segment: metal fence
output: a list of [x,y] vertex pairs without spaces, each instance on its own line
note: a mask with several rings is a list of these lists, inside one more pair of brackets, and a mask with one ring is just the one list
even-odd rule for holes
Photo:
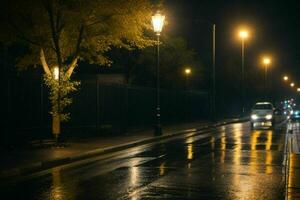
[[[71,115],[71,120],[63,125],[63,130],[65,135],[74,135],[79,134],[83,135],[113,133],[124,133],[128,128],[135,127],[152,126],[155,121],[155,89],[151,88],[140,87],[116,84],[103,84],[97,75],[82,75],[77,77],[81,82],[80,90],[73,95],[73,104],[68,108]],[[43,85],[41,76],[35,75],[26,75],[18,76],[13,74],[4,78],[3,90],[5,98],[4,106],[5,124],[4,131],[6,140],[15,139],[23,140],[51,137],[51,117],[49,113],[50,107],[47,88]],[[194,91],[161,90],[161,116],[163,123],[172,123],[205,119],[209,118],[209,93]]]

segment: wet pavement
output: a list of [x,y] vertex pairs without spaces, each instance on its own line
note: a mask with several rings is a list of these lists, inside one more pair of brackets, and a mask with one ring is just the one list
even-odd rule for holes
[[59,167],[39,173],[18,181],[1,185],[1,197],[5,196],[9,199],[52,199],[56,200],[65,199],[130,199],[134,200],[143,199],[207,199],[211,200],[218,199],[251,199],[276,200],[285,198],[285,171],[283,166],[285,143],[285,127],[277,127],[273,130],[250,130],[249,123],[238,123],[222,127],[210,132],[183,138],[179,136],[175,139],[128,149],[124,151],[103,156],[86,163],[70,164],[64,167]]

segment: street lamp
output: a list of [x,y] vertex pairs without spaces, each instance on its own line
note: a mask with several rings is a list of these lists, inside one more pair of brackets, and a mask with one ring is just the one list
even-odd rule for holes
[[216,24],[208,20],[198,19],[197,18],[197,22],[203,22],[211,26],[212,32],[212,79],[211,96],[211,112],[212,120],[215,121],[216,119]]
[[300,88],[297,88],[297,92],[300,92]]
[[242,57],[242,114],[246,113],[245,112],[244,100],[245,96],[245,88],[244,84],[245,80],[244,71],[244,62],[245,46],[245,41],[249,36],[249,35],[248,31],[244,30],[240,30],[242,31],[239,31],[239,36],[242,42],[241,44],[242,46],[242,53],[241,51]]
[[268,73],[268,68],[271,62],[271,59],[268,57],[264,57],[263,60],[263,64],[265,67],[265,80],[264,78],[265,85],[264,83],[265,87],[265,96],[267,99],[268,94],[267,96],[268,86],[268,78],[267,80],[268,76],[267,77]]
[[153,29],[157,36],[157,58],[156,77],[156,120],[155,131],[155,135],[161,135],[162,133],[160,118],[161,117],[160,114],[160,86],[159,67],[159,52],[160,38],[160,34],[163,28],[165,18],[166,17],[158,12],[156,14],[152,16],[152,21]]
[[288,76],[284,76],[283,79],[284,81],[288,81],[289,79],[289,77]]
[[184,71],[185,75],[185,85],[186,91],[188,88],[188,79],[191,73],[191,69],[190,68],[186,68]]
[[295,85],[293,82],[289,85],[292,87],[296,86]]

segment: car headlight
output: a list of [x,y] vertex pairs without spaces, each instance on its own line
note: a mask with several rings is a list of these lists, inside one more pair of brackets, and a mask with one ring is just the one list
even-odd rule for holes
[[259,118],[258,117],[256,114],[252,114],[254,115],[251,115],[251,119],[255,120]]
[[266,115],[265,118],[268,120],[272,119],[272,115],[268,114],[270,115]]

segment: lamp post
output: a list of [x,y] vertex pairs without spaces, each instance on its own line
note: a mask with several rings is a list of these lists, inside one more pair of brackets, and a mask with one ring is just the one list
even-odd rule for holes
[[264,57],[263,60],[263,64],[265,68],[264,79],[264,83],[265,89],[264,87],[265,91],[265,97],[267,100],[268,94],[267,96],[268,90],[268,68],[271,62],[271,59],[268,57]]
[[248,37],[249,36],[248,31],[244,30],[241,30],[239,33],[239,37],[240,37],[242,42],[241,43],[242,46],[241,47],[242,64],[241,68],[242,74],[242,84],[241,82],[242,90],[242,115],[244,115],[245,111],[244,98],[245,100],[245,83],[244,62],[245,58],[244,60],[245,54],[245,41]]
[[213,72],[213,84],[212,101],[212,118],[214,122],[216,119],[216,24],[212,24],[213,28],[212,35],[212,41],[213,39],[212,46],[212,54]]
[[156,76],[156,116],[155,133],[153,134],[157,135],[157,136],[162,134],[161,122],[160,117],[161,117],[160,112],[160,82],[159,67],[160,63],[159,60],[160,59],[159,55],[160,35],[161,32],[164,24],[165,16],[157,12],[156,14],[152,16],[152,21],[153,29],[156,34],[157,38],[157,57]]
[[198,19],[195,21],[205,23],[211,26],[212,32],[212,48],[211,46],[212,54],[212,72],[211,77],[212,75],[211,90],[211,113],[212,121],[215,121],[216,119],[216,24],[208,20]]
[[184,71],[185,75],[185,89],[188,90],[188,79],[191,73],[191,69],[190,68],[186,68]]

